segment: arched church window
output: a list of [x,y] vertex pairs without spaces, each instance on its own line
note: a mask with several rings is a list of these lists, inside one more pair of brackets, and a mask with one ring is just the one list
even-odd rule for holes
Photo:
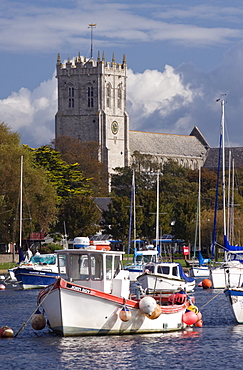
[[108,84],[106,90],[106,104],[109,109],[111,106],[111,86],[112,85]]
[[118,87],[117,100],[117,105],[120,110],[122,107],[122,87],[121,83]]
[[93,97],[94,93],[93,92],[93,88],[92,86],[88,86],[88,107],[92,107],[94,106]]
[[69,104],[69,108],[74,108],[74,87],[70,87],[68,88]]

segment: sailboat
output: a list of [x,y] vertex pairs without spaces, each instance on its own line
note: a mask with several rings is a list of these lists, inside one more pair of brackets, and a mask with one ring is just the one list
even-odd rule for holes
[[138,276],[142,273],[144,269],[144,265],[149,262],[156,261],[157,259],[158,251],[153,249],[142,250],[138,250],[136,242],[137,242],[136,235],[136,211],[135,188],[135,172],[133,169],[132,182],[131,192],[130,213],[129,235],[128,238],[128,256],[130,253],[131,236],[132,230],[132,218],[133,220],[133,250],[134,248],[133,262],[124,266],[124,269],[129,271],[129,277],[131,282],[135,282]]
[[56,281],[58,274],[58,269],[57,265],[56,254],[51,253],[49,254],[43,254],[37,253],[28,260],[25,259],[22,248],[23,205],[23,156],[21,156],[20,167],[20,200],[19,219],[20,217],[19,226],[19,266],[13,268],[8,270],[10,276],[9,283],[18,283],[19,288],[25,289],[42,288]]
[[[188,277],[184,272],[180,263],[176,262],[167,262],[158,261],[147,263],[144,267],[144,272],[136,278],[140,284],[147,293],[168,292],[173,292],[183,290],[187,292],[192,292],[195,286],[195,279],[192,277]],[[157,200],[156,223],[156,247],[159,251],[159,256],[161,252],[159,244],[159,171],[157,177]]]
[[[198,202],[197,209],[196,222],[196,226],[194,244],[194,252],[192,266],[189,270],[188,274],[192,277],[208,277],[210,273],[210,270],[208,265],[207,265],[210,261],[210,259],[204,259],[201,253],[201,169],[199,166],[199,177],[198,181],[199,185],[198,192]],[[197,258],[196,260],[196,255],[197,235],[198,237],[198,251]]]
[[[220,142],[222,145],[222,173],[223,207],[223,214],[224,236],[224,262],[218,267],[210,270],[210,279],[212,283],[212,288],[222,288],[238,286],[243,282],[243,247],[231,245],[228,239],[227,229],[226,214],[226,198],[225,175],[225,159],[224,136],[224,131],[225,103],[224,99],[219,99],[221,102],[221,110],[222,114],[221,123],[221,131]],[[212,247],[212,255],[214,255],[215,237],[215,231],[214,233]]]

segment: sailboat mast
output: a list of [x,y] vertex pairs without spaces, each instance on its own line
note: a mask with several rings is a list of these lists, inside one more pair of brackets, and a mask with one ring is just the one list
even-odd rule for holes
[[199,191],[198,198],[198,221],[199,235],[198,233],[199,237],[198,245],[199,247],[199,251],[201,251],[201,167],[199,167],[199,178],[198,193]]
[[22,192],[23,186],[23,156],[21,156],[20,171],[20,213],[19,218],[20,216],[19,225],[19,248],[23,247],[22,246],[22,222],[23,218],[22,216],[23,212],[22,203],[23,205],[23,200],[22,195],[23,197],[23,190]]
[[156,248],[159,252],[160,254],[159,241],[159,171],[157,174],[157,200],[156,217]]
[[135,252],[136,244],[136,211],[135,194],[135,172],[133,169],[133,182],[132,180],[133,184],[133,221],[134,225],[133,223],[134,229],[134,250]]
[[226,192],[225,185],[225,139],[224,130],[225,132],[224,126],[225,114],[224,110],[225,102],[222,98],[221,102],[222,114],[221,128],[222,132],[222,179],[223,197],[223,219],[224,229],[224,233],[225,237],[227,235],[226,226],[226,209],[225,190]]

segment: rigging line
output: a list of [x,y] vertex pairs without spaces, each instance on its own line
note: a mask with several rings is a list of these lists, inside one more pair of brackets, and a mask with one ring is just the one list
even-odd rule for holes
[[201,307],[200,307],[199,311],[200,311],[215,299],[218,298],[219,294],[220,295],[224,293],[221,291],[220,292],[206,303]]

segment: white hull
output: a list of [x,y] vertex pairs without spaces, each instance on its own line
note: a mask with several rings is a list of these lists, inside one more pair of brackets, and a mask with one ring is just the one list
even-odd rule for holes
[[182,323],[182,316],[186,309],[186,304],[180,305],[163,306],[161,315],[153,320],[147,317],[139,308],[138,302],[133,300],[126,300],[126,307],[131,311],[131,319],[125,322],[120,319],[119,314],[123,306],[124,302],[123,298],[92,289],[73,284],[61,279],[52,290],[52,285],[44,289],[40,292],[38,300],[42,302],[42,306],[49,321],[51,329],[55,332],[63,336],[125,334],[150,333],[176,331],[184,329],[186,325]]
[[225,291],[225,294],[229,300],[234,316],[236,320],[239,324],[243,324],[243,288],[230,288]]
[[187,292],[191,292],[195,287],[195,281],[191,282],[184,282],[186,281],[175,277],[169,277],[166,275],[159,275],[147,273],[143,273],[145,274],[140,275],[138,279],[139,283],[141,283],[143,289],[148,289],[152,291],[169,291],[184,290]]
[[214,289],[223,289],[229,287],[233,287],[240,286],[243,282],[243,266],[241,267],[229,267],[212,269],[210,272],[210,279],[212,283]]
[[191,267],[189,271],[189,276],[197,278],[198,277],[209,277],[210,275],[210,268],[207,266],[203,266],[199,267]]

